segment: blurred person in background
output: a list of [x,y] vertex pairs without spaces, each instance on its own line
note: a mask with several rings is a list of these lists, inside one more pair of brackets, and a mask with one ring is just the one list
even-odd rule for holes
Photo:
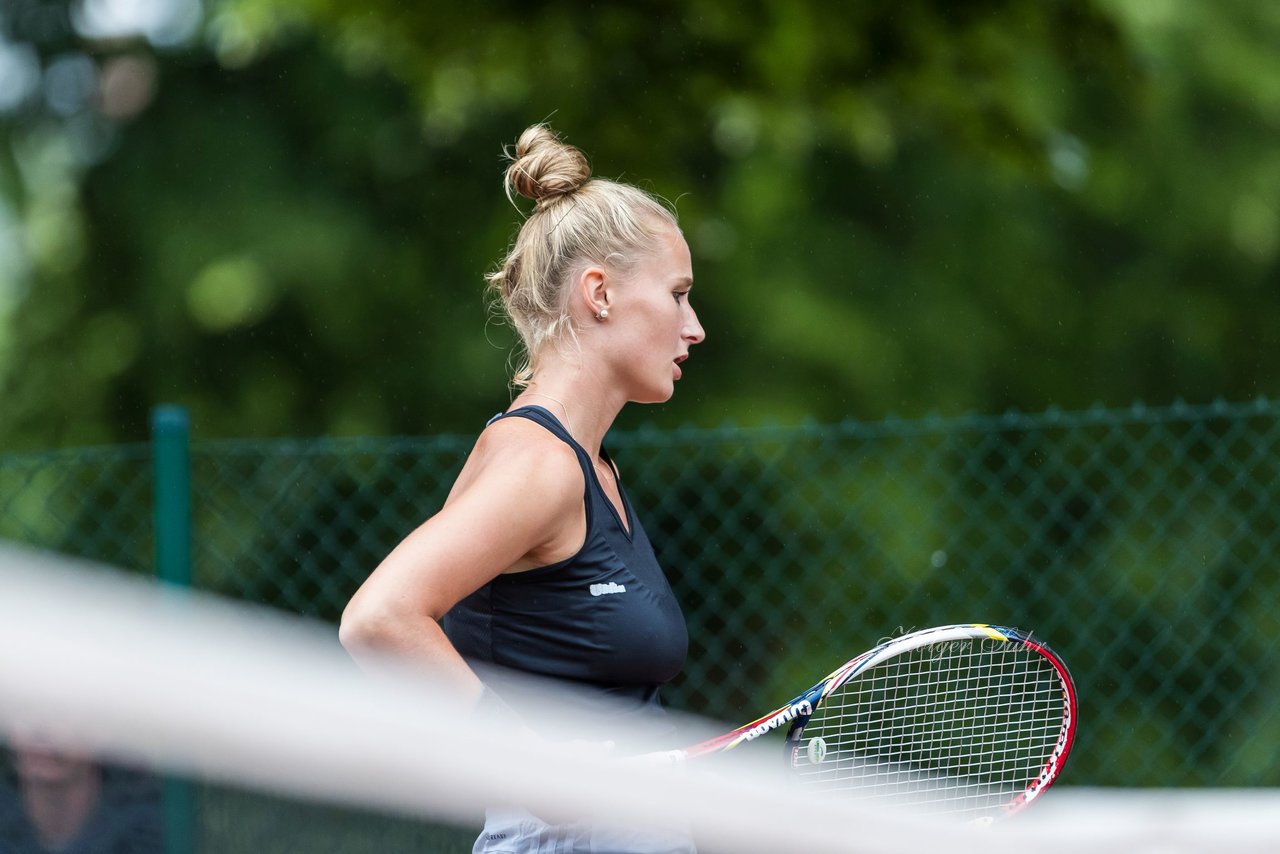
[[[443,676],[481,714],[495,714],[518,689],[506,671],[570,681],[582,713],[607,717],[608,739],[624,750],[664,729],[658,690],[683,668],[688,639],[684,618],[602,440],[626,403],[657,403],[670,399],[690,351],[706,335],[688,298],[694,279],[689,249],[672,211],[653,196],[628,184],[593,178],[584,153],[564,143],[546,126],[536,125],[521,134],[505,179],[508,200],[516,193],[535,201],[504,261],[487,279],[521,341],[523,359],[512,381],[518,392],[508,410],[494,417],[480,435],[441,510],[408,536],[374,571],[348,604],[341,623],[340,639],[358,661],[389,652],[424,663]],[[475,852],[692,852],[692,842],[682,834],[628,832],[580,824],[553,826],[518,808],[490,809]]]
[[147,774],[105,765],[85,752],[56,743],[33,731],[14,732],[9,742],[6,772],[0,790],[0,853],[19,854],[162,854],[164,848],[159,788]]

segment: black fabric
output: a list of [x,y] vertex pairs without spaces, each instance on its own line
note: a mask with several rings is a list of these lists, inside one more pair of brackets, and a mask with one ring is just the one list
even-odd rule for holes
[[[587,533],[580,552],[563,562],[527,571],[500,575],[460,602],[445,616],[444,627],[448,638],[465,658],[483,672],[487,665],[579,683],[610,702],[614,709],[641,711],[658,707],[658,687],[681,671],[687,652],[688,635],[684,619],[646,534],[622,491],[627,527],[601,487],[590,458],[552,414],[541,407],[528,406],[497,416],[526,418],[540,424],[574,449],[584,474]],[[526,497],[531,503],[540,499],[532,489]]]

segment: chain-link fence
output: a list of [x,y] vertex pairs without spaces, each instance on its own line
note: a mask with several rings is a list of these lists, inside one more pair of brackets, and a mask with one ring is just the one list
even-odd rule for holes
[[[1072,666],[1082,703],[1078,743],[1064,780],[1073,784],[1179,786],[1280,785],[1280,563],[1273,558],[1280,536],[1280,403],[1262,402],[861,423],[789,428],[645,430],[611,435],[609,441],[633,500],[686,611],[692,641],[686,673],[666,692],[670,704],[730,721],[752,718],[890,633],[934,624],[971,621],[1010,624],[1033,630],[1057,649]],[[347,597],[396,542],[441,504],[473,437],[198,443],[191,446],[195,586],[336,622]],[[154,563],[151,448],[143,445],[0,457],[0,537],[143,569]]]

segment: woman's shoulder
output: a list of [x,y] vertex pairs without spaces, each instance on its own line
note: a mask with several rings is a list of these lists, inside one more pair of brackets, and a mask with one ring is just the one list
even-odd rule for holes
[[537,421],[530,418],[509,414],[503,414],[492,419],[480,434],[472,453],[493,453],[518,456],[529,455],[537,457],[548,454],[576,461],[576,452],[570,444]]
[[584,474],[576,452],[571,446],[536,422],[520,417],[505,417],[490,422],[480,434],[469,456],[459,480],[462,486],[471,481],[482,480],[536,492],[541,500],[556,494],[575,499],[580,498],[584,487]]

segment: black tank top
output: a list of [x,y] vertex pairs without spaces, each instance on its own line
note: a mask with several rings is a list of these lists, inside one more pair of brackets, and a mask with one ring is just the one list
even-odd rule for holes
[[[586,539],[580,550],[567,560],[526,571],[500,575],[457,604],[444,618],[444,632],[461,655],[483,672],[488,665],[574,682],[609,700],[609,708],[641,712],[658,707],[658,687],[678,674],[686,658],[688,638],[685,621],[643,528],[635,516],[619,481],[626,526],[602,488],[589,455],[546,408],[528,405],[496,417],[523,417],[541,425],[574,449],[585,478]],[[540,500],[532,490],[526,500]]]

